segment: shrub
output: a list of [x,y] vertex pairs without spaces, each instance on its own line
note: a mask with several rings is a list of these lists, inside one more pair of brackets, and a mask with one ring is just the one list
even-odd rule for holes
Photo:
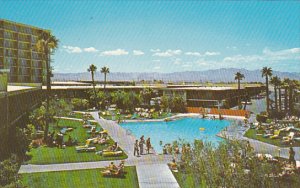
[[[18,181],[18,166],[16,158],[17,158],[16,155],[12,155],[10,158],[0,162],[0,187],[5,187],[3,186],[9,187],[13,187]],[[17,187],[16,185],[15,187]]]

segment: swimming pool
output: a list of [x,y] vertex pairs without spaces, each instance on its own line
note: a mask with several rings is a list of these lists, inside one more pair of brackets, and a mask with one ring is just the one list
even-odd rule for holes
[[138,140],[143,134],[146,140],[149,136],[151,139],[151,143],[157,153],[162,153],[162,147],[159,142],[162,141],[163,145],[167,143],[171,143],[176,140],[182,139],[188,142],[192,143],[196,139],[200,139],[207,142],[211,142],[215,144],[223,139],[215,135],[226,127],[230,125],[230,121],[224,120],[215,120],[195,118],[183,118],[178,120],[166,122],[131,122],[119,124],[124,128],[134,135]]

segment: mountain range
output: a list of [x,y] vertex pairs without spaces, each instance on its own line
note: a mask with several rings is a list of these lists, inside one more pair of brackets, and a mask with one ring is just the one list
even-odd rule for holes
[[[148,72],[139,73],[137,72],[112,72],[107,75],[107,80],[112,81],[126,81],[157,80],[162,80],[165,82],[204,82],[208,81],[213,82],[230,82],[234,81],[234,75],[236,72],[240,72],[244,74],[245,78],[242,82],[264,82],[266,78],[262,78],[260,70],[253,70],[230,68],[221,68],[223,69],[218,69],[202,71],[189,71],[168,73]],[[53,81],[91,81],[91,74],[88,72],[83,72],[81,73],[54,73]],[[275,75],[281,78],[288,78],[293,79],[300,80],[300,73],[292,72],[287,72],[273,71],[273,75]],[[95,81],[103,81],[104,77],[98,70],[95,74]]]

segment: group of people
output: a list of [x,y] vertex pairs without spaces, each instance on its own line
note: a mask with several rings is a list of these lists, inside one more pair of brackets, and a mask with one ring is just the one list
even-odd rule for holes
[[140,138],[140,140],[136,140],[134,144],[134,156],[137,156],[144,155],[144,145],[146,145],[146,151],[148,155],[150,152],[151,147],[152,148],[151,144],[150,137],[145,141],[144,136],[143,134]]
[[114,163],[115,162],[111,162],[109,166],[108,167],[107,166],[105,170],[101,172],[103,176],[110,176],[112,175],[119,176],[123,175],[124,172],[124,168],[125,162],[123,159],[117,167]]

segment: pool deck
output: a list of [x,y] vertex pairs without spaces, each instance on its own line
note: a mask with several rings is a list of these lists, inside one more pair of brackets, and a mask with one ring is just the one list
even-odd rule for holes
[[[247,140],[249,141],[251,145],[257,153],[270,154],[273,156],[279,156],[285,158],[289,158],[289,147],[280,147],[276,146],[256,140],[245,137],[244,136],[245,133],[249,128],[250,127],[240,126],[232,124],[218,134],[217,135],[217,136],[233,140]],[[300,147],[293,147],[293,148],[295,152],[295,160],[300,160]]]

